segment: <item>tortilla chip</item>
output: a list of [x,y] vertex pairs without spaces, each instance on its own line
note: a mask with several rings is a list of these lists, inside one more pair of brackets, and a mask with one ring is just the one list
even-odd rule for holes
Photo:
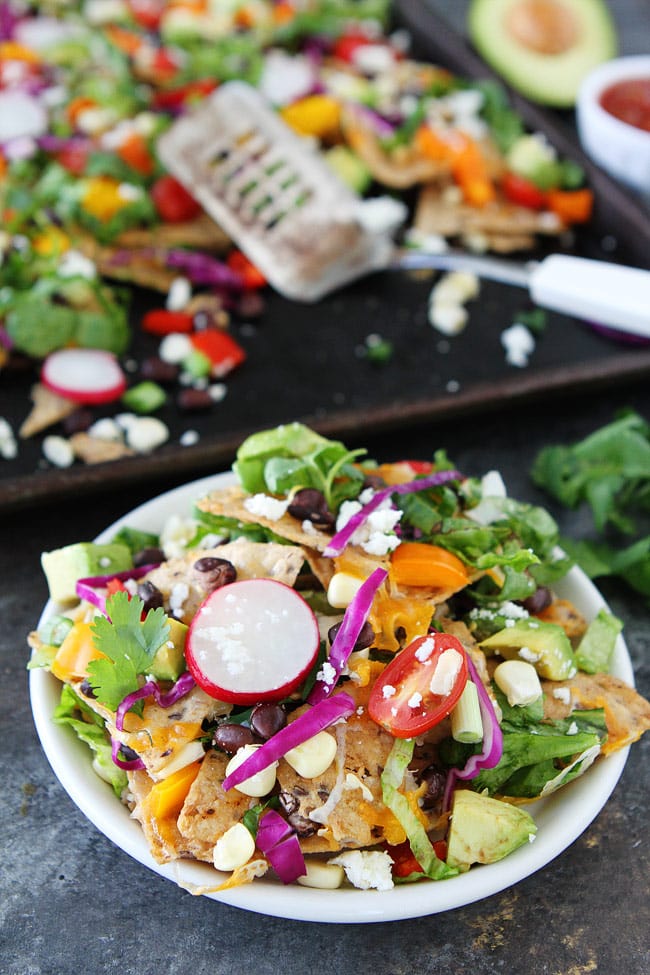
[[189,623],[208,594],[212,591],[205,573],[194,569],[194,565],[199,558],[211,557],[225,559],[235,567],[238,579],[269,578],[293,586],[303,566],[305,559],[303,550],[296,546],[284,545],[280,543],[257,543],[242,537],[229,543],[200,551],[194,550],[184,556],[165,561],[148,573],[143,580],[151,582],[162,594],[165,607],[169,609],[170,601],[174,601],[174,587],[185,586],[187,590],[180,606],[174,605],[172,615],[183,622]]
[[135,456],[135,451],[118,441],[109,441],[94,437],[84,432],[80,432],[73,435],[70,439],[70,443],[77,458],[88,464],[95,464],[117,460],[126,457]]
[[205,251],[225,253],[231,245],[230,237],[206,214],[202,214],[194,220],[176,223],[164,223],[152,228],[135,228],[123,232],[116,240],[116,246],[131,249],[155,248],[159,250],[182,247],[195,248]]
[[183,858],[189,858],[211,862],[213,858],[213,847],[200,841],[195,837],[183,837],[174,818],[157,819],[152,816],[147,798],[154,783],[144,771],[127,772],[128,776],[133,818],[140,823],[148,843],[151,854],[159,864]]
[[[650,728],[650,703],[638,694],[634,688],[615,676],[601,673],[592,675],[580,672],[574,678],[560,682],[542,681],[542,687],[545,693],[544,716],[550,720],[569,717],[577,706],[584,709],[604,708],[608,734],[608,739],[602,747],[602,754],[607,755],[636,741]],[[555,696],[553,691],[565,687],[569,692],[569,702]]]
[[234,486],[211,493],[197,502],[197,508],[208,513],[230,517],[245,523],[261,525],[275,534],[296,544],[322,553],[331,540],[331,534],[322,531],[315,526],[309,531],[305,531],[301,521],[286,513],[281,518],[274,520],[250,512],[243,503],[249,496],[242,488]]
[[229,758],[223,752],[212,750],[207,753],[197,776],[190,789],[178,819],[178,829],[183,838],[212,850],[220,837],[234,824],[241,821],[244,814],[257,801],[233,788],[224,793],[222,786]]
[[31,397],[33,406],[31,411],[19,429],[19,437],[27,438],[59,422],[72,414],[78,408],[76,403],[53,392],[38,382],[31,388]]

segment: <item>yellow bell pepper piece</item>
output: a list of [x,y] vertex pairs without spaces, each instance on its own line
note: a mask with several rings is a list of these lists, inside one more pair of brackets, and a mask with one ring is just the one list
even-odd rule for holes
[[33,250],[38,254],[42,256],[49,256],[62,254],[70,248],[70,239],[60,228],[52,226],[33,239],[32,244]]
[[155,783],[147,797],[150,812],[154,819],[159,820],[171,817],[177,817],[180,812],[192,784],[198,774],[201,764],[197,761],[180,769],[165,779]]
[[67,633],[52,662],[51,671],[60,681],[82,680],[88,677],[88,664],[93,660],[102,659],[106,656],[95,647],[93,636],[91,628],[92,624],[87,622],[77,622]]
[[285,122],[299,134],[323,139],[335,135],[339,128],[341,111],[339,102],[330,96],[315,94],[301,99],[285,107],[281,113]]
[[120,183],[111,177],[99,176],[88,180],[82,199],[82,205],[85,211],[101,221],[107,221],[127,205],[128,201],[120,192]]

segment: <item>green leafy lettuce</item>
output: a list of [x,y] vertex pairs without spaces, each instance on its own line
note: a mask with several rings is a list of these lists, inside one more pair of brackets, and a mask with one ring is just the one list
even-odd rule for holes
[[77,734],[78,738],[90,747],[94,755],[93,764],[100,776],[111,785],[119,799],[128,785],[126,772],[113,763],[111,755],[111,744],[105,728],[103,719],[90,708],[72,689],[69,685],[63,685],[60,701],[55,710],[53,717],[55,723],[68,726]]

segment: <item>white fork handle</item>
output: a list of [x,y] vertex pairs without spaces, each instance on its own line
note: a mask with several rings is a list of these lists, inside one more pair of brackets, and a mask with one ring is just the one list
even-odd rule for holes
[[545,308],[569,314],[585,320],[619,329],[635,335],[650,338],[650,271],[565,255],[551,255],[532,268],[528,284],[531,297],[535,303]]

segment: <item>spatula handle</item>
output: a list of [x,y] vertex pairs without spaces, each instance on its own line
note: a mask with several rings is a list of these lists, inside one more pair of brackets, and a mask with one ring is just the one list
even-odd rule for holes
[[639,336],[650,338],[650,271],[565,255],[551,255],[535,266],[530,275],[529,288],[532,300],[542,307],[572,315],[584,320],[618,329]]

